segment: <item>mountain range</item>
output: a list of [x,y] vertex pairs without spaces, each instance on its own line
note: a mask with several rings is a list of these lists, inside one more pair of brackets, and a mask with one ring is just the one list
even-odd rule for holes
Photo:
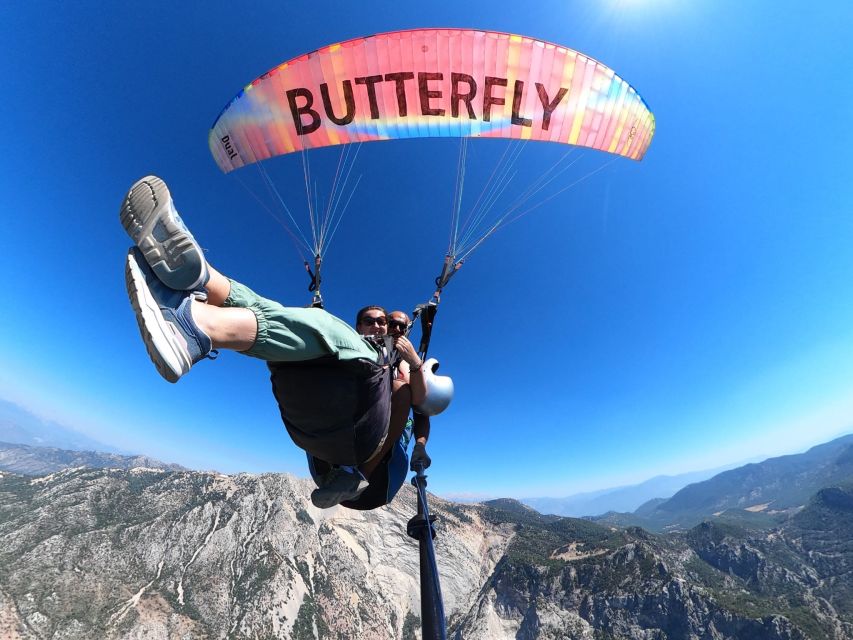
[[596,521],[623,526],[640,526],[653,531],[675,530],[691,527],[705,519],[721,517],[754,526],[762,526],[780,522],[801,508],[816,493],[823,488],[843,484],[853,479],[853,433],[811,448],[805,453],[770,458],[760,463],[752,463],[718,474],[710,479],[687,486],[668,499],[651,501],[629,514],[611,513],[595,518]]
[[174,471],[187,470],[180,465],[164,463],[158,460],[144,456],[124,456],[113,453],[67,450],[54,447],[40,447],[0,442],[0,470],[31,476],[47,475],[65,469],[78,467],[131,469],[140,467],[155,468]]
[[39,446],[55,447],[63,449],[82,451],[97,451],[121,454],[126,453],[91,438],[84,434],[54,420],[45,419],[14,403],[0,398],[0,442]]
[[[407,485],[390,506],[367,512],[315,509],[308,498],[312,483],[281,474],[229,475],[150,468],[112,469],[76,468],[36,477],[0,472],[0,637],[21,640],[40,638],[391,638],[407,640],[419,637],[418,545],[406,535],[406,523],[415,510],[413,489]],[[431,506],[440,523],[435,545],[451,638],[462,639],[705,640],[851,640],[853,630],[853,474],[845,475],[853,443],[840,439],[809,451],[727,471],[645,509],[660,534],[633,525],[544,515],[513,499],[463,505],[431,497]]]
[[638,484],[576,494],[565,497],[540,497],[522,498],[521,501],[542,513],[576,517],[601,515],[609,511],[622,512],[632,512],[652,499],[666,499],[688,485],[708,479],[723,471],[739,465],[729,465],[719,468],[674,475],[664,475],[656,476]]

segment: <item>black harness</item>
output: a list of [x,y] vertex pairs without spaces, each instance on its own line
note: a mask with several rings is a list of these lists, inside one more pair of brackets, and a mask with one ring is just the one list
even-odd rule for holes
[[285,427],[295,444],[313,456],[334,465],[358,465],[369,459],[387,435],[390,418],[391,394],[391,368],[365,359],[339,360],[334,356],[302,362],[269,362],[272,387]]

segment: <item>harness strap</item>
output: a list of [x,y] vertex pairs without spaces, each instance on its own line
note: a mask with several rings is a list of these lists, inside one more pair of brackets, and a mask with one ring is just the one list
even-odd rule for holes
[[432,330],[442,291],[456,272],[462,267],[464,260],[456,261],[454,255],[448,253],[445,257],[441,273],[435,280],[436,288],[432,298],[429,302],[417,305],[413,313],[413,322],[420,317],[421,325],[421,341],[418,349],[421,359],[425,361],[431,337]]
[[464,260],[455,261],[455,255],[448,254],[445,258],[441,274],[436,278],[435,282],[437,289],[434,295],[434,300],[439,301],[437,300],[443,288],[444,288],[455,273],[462,267]]
[[435,316],[437,312],[439,300],[435,297],[431,301],[418,305],[413,312],[413,320],[420,318],[421,328],[421,340],[418,349],[419,354],[422,360],[425,360],[431,338],[431,334]]
[[308,291],[314,293],[310,307],[323,309],[323,299],[320,291],[322,258],[320,254],[314,256],[314,271],[312,271],[308,261],[304,261],[304,267],[311,280],[308,287]]
[[394,345],[394,340],[392,336],[385,335],[383,336],[361,336],[366,340],[376,347],[380,354],[382,365],[391,365],[392,369],[398,366],[401,359]]

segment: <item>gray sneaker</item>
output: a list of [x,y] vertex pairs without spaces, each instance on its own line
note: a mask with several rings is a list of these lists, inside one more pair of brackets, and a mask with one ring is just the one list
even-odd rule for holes
[[370,484],[357,469],[354,473],[339,467],[335,467],[324,476],[322,485],[311,493],[311,501],[317,508],[329,508],[339,504],[344,501],[352,500],[358,497]]
[[170,288],[177,290],[194,290],[202,288],[209,280],[209,272],[202,250],[177,213],[165,182],[156,176],[147,176],[136,182],[128,192],[120,210],[121,223],[159,279]]
[[190,307],[193,299],[200,299],[203,295],[196,292],[178,291],[166,287],[153,272],[137,247],[131,247],[127,256],[125,275],[128,293],[144,343],[151,359],[160,374],[167,380],[174,383],[201,359],[215,357],[217,352],[213,351],[211,339],[199,329],[192,317]]

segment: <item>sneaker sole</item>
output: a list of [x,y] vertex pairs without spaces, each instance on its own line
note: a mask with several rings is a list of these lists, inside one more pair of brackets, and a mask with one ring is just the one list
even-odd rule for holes
[[208,276],[206,261],[200,247],[175,213],[168,188],[163,180],[155,176],[148,176],[136,182],[128,192],[120,210],[121,223],[135,244],[142,252],[146,260],[159,279],[170,288],[178,290],[194,290],[204,285]]
[[180,345],[182,338],[178,335],[172,324],[165,319],[146,282],[145,277],[133,254],[128,253],[125,273],[127,290],[142,338],[149,356],[160,375],[168,381],[174,383],[191,368],[192,363],[185,346]]
[[312,491],[311,498],[311,502],[315,507],[325,509],[338,505],[342,502],[356,499],[365,491],[370,484],[363,480],[355,491],[330,491],[319,488]]

